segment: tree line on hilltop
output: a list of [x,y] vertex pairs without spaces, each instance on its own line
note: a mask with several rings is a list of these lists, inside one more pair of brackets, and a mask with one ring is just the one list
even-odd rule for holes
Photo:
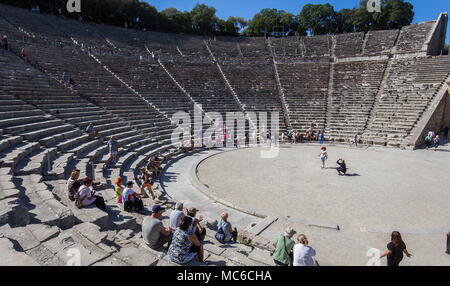
[[[412,4],[403,0],[381,0],[381,12],[369,12],[367,8],[367,0],[361,0],[358,7],[336,11],[331,4],[306,4],[298,15],[281,10],[266,8],[255,14],[252,19],[247,20],[241,17],[229,17],[226,21],[217,17],[215,8],[204,4],[198,4],[190,11],[180,11],[175,8],[168,8],[160,12],[153,6],[144,1],[134,0],[81,0],[82,5],[81,16],[84,21],[136,29],[144,29],[150,31],[204,35],[251,36],[262,36],[267,34],[278,35],[312,35],[335,34],[355,32],[366,32],[370,30],[379,30],[398,29],[412,22],[414,15]],[[3,3],[28,9],[39,5],[40,13],[57,14],[59,8],[66,17],[79,18],[79,14],[69,14],[65,9],[67,0],[26,0],[22,1],[10,0],[0,0]]]

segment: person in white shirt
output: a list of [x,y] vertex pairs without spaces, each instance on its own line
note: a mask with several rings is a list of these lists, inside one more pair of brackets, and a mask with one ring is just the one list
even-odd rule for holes
[[122,194],[122,200],[124,207],[125,211],[131,212],[133,209],[140,213],[144,209],[142,200],[138,197],[136,193],[132,188],[134,184],[131,181],[127,183],[127,187],[124,190]]
[[314,261],[312,257],[316,255],[316,252],[312,247],[308,246],[308,241],[307,237],[303,234],[300,234],[297,239],[299,243],[294,246],[294,257],[293,262],[294,266],[314,266]]

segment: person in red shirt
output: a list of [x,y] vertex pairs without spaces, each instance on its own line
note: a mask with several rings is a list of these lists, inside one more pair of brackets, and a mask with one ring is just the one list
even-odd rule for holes
[[21,52],[22,52],[23,59],[26,61],[27,61],[27,54],[24,48],[23,48]]

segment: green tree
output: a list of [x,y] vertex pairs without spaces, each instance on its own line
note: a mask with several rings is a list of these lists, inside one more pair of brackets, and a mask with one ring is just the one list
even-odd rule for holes
[[215,16],[216,10],[214,7],[210,7],[204,4],[197,4],[190,13],[191,18],[194,30],[201,34],[210,34],[215,32],[217,28],[218,19],[216,15]]
[[164,10],[160,13],[163,22],[162,25],[162,30],[169,32],[182,33],[180,32],[187,33],[192,33],[192,23],[189,12],[182,12],[172,7]]
[[313,35],[330,34],[336,32],[337,25],[336,20],[336,13],[332,5],[328,3],[323,5],[321,4],[308,4],[304,6],[299,15],[300,23],[303,27]]
[[381,12],[368,12],[366,6],[368,0],[364,0],[360,2],[360,7],[355,12],[355,25],[357,31],[382,30],[393,29],[399,29],[404,26],[411,24],[414,17],[413,6],[412,4],[403,0],[382,0],[381,5]]
[[355,25],[354,16],[356,9],[343,9],[338,12],[337,12],[335,17],[336,23],[337,33],[347,33],[354,32],[355,30]]
[[259,13],[255,14],[253,18],[248,22],[248,29],[244,31],[246,35],[261,35],[275,31],[281,32],[282,31],[286,32],[290,30],[296,31],[298,25],[293,14],[283,10],[271,9],[262,9]]

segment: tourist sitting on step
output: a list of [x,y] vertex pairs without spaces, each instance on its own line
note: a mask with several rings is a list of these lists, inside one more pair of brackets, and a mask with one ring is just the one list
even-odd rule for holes
[[117,201],[120,204],[122,204],[122,196],[124,189],[122,182],[122,178],[120,177],[118,177],[115,182],[115,193]]
[[160,166],[164,159],[165,158],[161,158],[158,156],[155,156],[151,157],[149,162],[147,165],[147,170],[151,171],[154,178],[155,176],[155,178],[159,177],[160,173],[160,172],[162,169]]
[[[105,203],[104,198],[95,194],[96,192],[95,190],[91,190],[91,188],[93,181],[91,178],[87,177],[83,179],[83,183],[80,187],[77,194],[78,198],[79,201],[82,207],[85,207],[93,205],[97,206],[100,210],[106,211],[106,207]],[[77,197],[75,200],[77,201]]]
[[127,187],[123,190],[122,196],[122,200],[124,208],[124,210],[128,212],[132,212],[133,210],[139,213],[143,211],[144,210],[144,206],[142,200],[138,197],[136,193],[132,188],[134,184],[132,181],[126,183]]
[[281,266],[292,266],[293,262],[293,250],[295,243],[292,239],[296,231],[288,226],[284,233],[279,236],[274,244],[275,250],[272,257],[276,265]]
[[111,136],[109,141],[107,143],[109,150],[110,156],[110,160],[113,164],[117,163],[117,158],[119,145],[117,141],[114,138],[114,136]]
[[180,202],[177,202],[175,208],[175,210],[171,212],[170,217],[170,226],[172,230],[174,230],[179,227],[183,218],[185,217],[183,210],[184,204]]
[[98,131],[94,128],[94,123],[91,122],[87,128],[86,128],[85,132],[90,136],[94,138],[97,138],[99,135]]
[[155,195],[152,189],[153,182],[152,181],[150,175],[147,171],[146,168],[142,168],[141,171],[141,176],[138,177],[139,180],[141,180],[141,187],[140,189],[141,193],[141,197],[144,198],[147,196],[145,192],[145,188],[147,188],[148,192],[151,194],[152,198],[152,200],[155,200]]
[[71,173],[69,178],[66,184],[68,192],[68,196],[71,201],[74,201],[75,199],[75,192],[76,194],[78,190],[81,185],[80,181],[79,183],[80,170],[79,170],[75,168]]
[[218,224],[216,234],[215,233],[215,238],[220,242],[224,244],[230,242],[232,239],[235,243],[236,242],[237,238],[237,231],[234,227],[234,231],[230,222],[228,222],[228,213],[222,213],[220,222]]
[[340,159],[338,159],[337,163],[339,166],[337,169],[339,175],[346,175],[347,169],[346,165],[345,160],[344,161],[341,157]]
[[191,230],[196,236],[200,242],[204,241],[206,234],[206,228],[202,227],[200,224],[201,221],[203,221],[203,217],[201,215],[197,220],[196,215],[198,211],[196,208],[190,208],[188,209],[187,210],[187,216],[191,217],[192,219],[192,223]]
[[170,227],[166,228],[163,225],[161,219],[162,215],[165,210],[164,208],[158,205],[154,205],[152,208],[152,214],[144,219],[142,226],[142,236],[144,241],[149,247],[153,249],[157,249],[163,247],[167,242],[170,246],[172,239],[172,230]]
[[[172,240],[168,250],[168,256],[170,261],[180,264],[185,264],[191,261],[195,258],[200,262],[203,262],[203,247],[201,243],[197,238],[193,232],[189,231],[192,221],[192,217],[184,217],[180,225],[174,232]],[[196,251],[192,251],[194,245]]]
[[2,37],[2,44],[5,50],[8,50],[8,39],[6,34],[5,33]]
[[314,266],[314,260],[312,257],[316,255],[316,251],[311,247],[307,245],[309,244],[307,237],[303,234],[300,234],[297,238],[298,244],[295,245],[293,251],[294,255],[293,262],[293,266]]

